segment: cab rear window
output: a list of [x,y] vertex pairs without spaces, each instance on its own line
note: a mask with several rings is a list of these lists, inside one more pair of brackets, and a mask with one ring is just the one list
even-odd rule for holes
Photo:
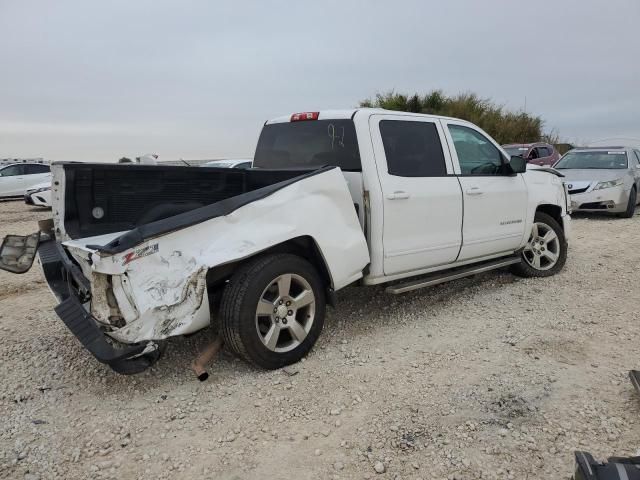
[[361,171],[361,163],[354,123],[350,120],[321,120],[289,122],[265,125],[261,133],[256,150],[253,167],[269,169],[312,169],[327,166],[337,166],[346,171]]

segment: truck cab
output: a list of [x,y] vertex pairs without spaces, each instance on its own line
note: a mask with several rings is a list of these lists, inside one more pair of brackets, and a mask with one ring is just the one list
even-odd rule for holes
[[[510,157],[489,135],[470,122],[446,117],[372,109],[355,109],[342,111],[308,112],[277,118],[266,123],[259,138],[253,168],[316,168],[328,165],[340,167],[346,179],[368,242],[371,260],[364,279],[364,284],[377,284],[506,255],[523,247],[529,239],[536,211],[544,211],[552,215],[568,234],[570,218],[567,214],[566,192],[560,177],[549,172],[515,173],[510,165]],[[547,267],[549,263],[543,256],[541,263]]]

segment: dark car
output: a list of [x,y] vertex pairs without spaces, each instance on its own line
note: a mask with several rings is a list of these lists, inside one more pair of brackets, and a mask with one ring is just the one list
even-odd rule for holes
[[512,144],[503,145],[503,147],[510,156],[521,156],[526,159],[529,163],[542,166],[551,166],[560,158],[560,154],[552,145],[541,142],[538,143]]

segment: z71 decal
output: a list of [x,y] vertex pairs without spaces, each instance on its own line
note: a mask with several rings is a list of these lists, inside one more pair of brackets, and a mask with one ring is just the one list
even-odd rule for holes
[[124,266],[137,259],[157,253],[159,250],[159,244],[157,243],[145,247],[139,248],[125,255],[123,259],[122,265]]

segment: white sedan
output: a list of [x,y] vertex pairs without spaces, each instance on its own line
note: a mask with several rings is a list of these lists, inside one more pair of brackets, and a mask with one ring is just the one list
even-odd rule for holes
[[23,197],[28,189],[47,181],[50,183],[51,179],[50,166],[45,164],[29,163],[21,163],[0,167],[0,198],[14,198]]
[[51,208],[51,182],[49,181],[35,186],[29,189],[25,193],[24,198],[27,205],[41,206],[42,207]]

